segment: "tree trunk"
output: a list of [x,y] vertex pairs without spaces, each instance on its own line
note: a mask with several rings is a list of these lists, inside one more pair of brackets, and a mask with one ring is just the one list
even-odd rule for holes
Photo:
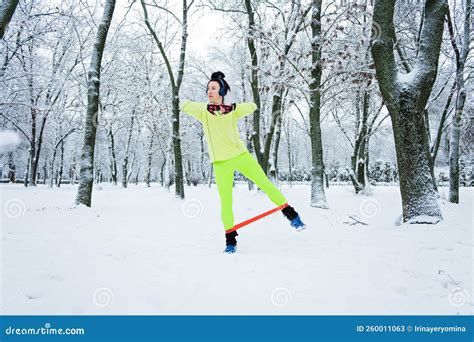
[[173,145],[175,165],[175,196],[178,198],[184,199],[185,195],[184,190],[183,167],[182,155],[181,150],[181,141],[179,131],[179,102],[178,93],[173,95],[174,100],[173,103],[173,120],[172,124],[173,128],[172,130],[173,134]]
[[110,161],[110,169],[112,181],[114,185],[117,185],[117,164],[116,160],[115,149],[114,134],[112,128],[112,124],[109,129],[109,131],[108,135],[110,139],[109,151]]
[[287,154],[289,170],[288,173],[288,180],[291,188],[292,186],[292,159],[291,146],[290,127],[290,119],[288,116],[284,127],[285,132],[285,136],[287,144]]
[[366,183],[365,170],[367,165],[366,160],[366,156],[368,152],[367,139],[368,141],[368,128],[369,104],[369,92],[365,89],[363,95],[362,120],[362,124],[360,134],[362,138],[357,153],[357,180],[361,187],[365,189]]
[[13,158],[13,154],[14,153],[10,152],[8,154],[8,176],[9,182],[14,183],[15,183],[16,177],[16,168],[15,163]]
[[160,176],[161,186],[164,187],[165,181],[165,173],[166,159],[164,159],[160,169]]
[[444,0],[427,0],[425,6],[422,31],[420,38],[420,47],[416,65],[410,73],[402,74],[397,71],[394,54],[395,33],[393,19],[395,0],[377,0],[374,5],[373,21],[380,26],[380,34],[372,38],[372,53],[380,90],[391,117],[394,135],[403,212],[403,221],[413,223],[435,223],[442,220],[442,216],[433,184],[430,169],[430,157],[427,141],[428,140],[423,112],[431,92],[436,77],[446,9],[446,4]]
[[[34,107],[35,105],[33,100],[31,100],[31,122],[31,129],[30,154],[30,169],[29,176],[31,185],[34,185],[35,175],[37,171],[35,168],[36,164],[36,159],[35,155],[36,151],[36,118],[37,112],[35,108]],[[32,93],[32,82],[33,81],[29,80],[29,84],[31,83],[29,86],[31,90],[30,91],[31,94]]]
[[189,8],[187,4],[187,0],[183,0],[182,5],[182,30],[180,54],[178,70],[176,80],[172,70],[171,64],[160,40],[156,34],[149,21],[145,1],[141,0],[141,4],[143,9],[145,25],[146,25],[158,47],[164,60],[170,81],[172,98],[172,138],[175,166],[175,196],[182,199],[185,197],[183,180],[183,169],[181,147],[181,142],[179,130],[179,117],[180,113],[179,106],[179,93],[183,77],[186,52],[186,47],[188,34],[187,31],[188,19],[187,17]]
[[351,164],[350,177],[357,194],[364,189],[365,185],[365,142],[367,138],[368,131],[368,127],[367,123],[368,119],[368,94],[367,90],[363,90],[362,104],[362,115],[360,108],[360,90],[357,90],[356,97],[355,141],[353,151],[351,158]]
[[124,160],[122,166],[122,186],[123,188],[127,188],[128,180],[128,170],[129,152],[131,141],[133,130],[135,115],[135,110],[133,110],[131,118],[130,128],[129,131],[128,138],[125,150],[125,155]]
[[[471,0],[466,0],[465,17],[464,23],[463,42],[460,52],[456,52],[457,61],[456,80],[457,91],[455,105],[455,110],[451,126],[450,150],[449,155],[449,175],[450,180],[449,197],[449,202],[454,203],[459,203],[459,149],[460,133],[463,128],[463,124],[462,115],[466,98],[466,92],[464,78],[464,70],[469,50],[469,44],[471,25]],[[456,51],[457,49],[455,38],[452,32],[452,28],[450,28],[451,40]],[[448,19],[450,24],[451,20],[449,15]]]
[[[253,153],[252,138],[252,127],[250,124],[249,116],[246,116],[244,120],[245,124],[245,138],[247,150],[252,154]],[[244,64],[246,63],[242,63],[241,68],[241,80],[242,98],[242,102],[246,102],[247,98],[246,94],[245,79],[245,73]],[[249,179],[247,179],[247,183],[249,191],[252,191],[254,188],[254,183]]]
[[249,22],[247,40],[247,45],[249,50],[252,68],[251,69],[251,86],[253,98],[257,106],[257,108],[253,114],[253,131],[251,135],[253,143],[255,154],[260,165],[263,165],[263,154],[261,150],[260,139],[260,110],[261,102],[259,90],[258,63],[258,57],[254,39],[256,28],[253,9],[251,2],[251,0],[245,0],[245,5]]
[[50,166],[50,178],[49,187],[51,188],[53,187],[54,177],[54,165],[56,157],[57,152],[57,148],[54,148],[52,159]]
[[147,187],[150,187],[150,182],[152,165],[153,149],[153,143],[154,133],[153,131],[150,135],[149,142],[148,152],[147,167],[145,173],[145,182]]
[[104,11],[98,30],[93,48],[87,83],[88,85],[88,103],[85,121],[85,126],[84,138],[81,157],[80,178],[80,183],[78,189],[76,200],[76,204],[83,204],[90,207],[92,198],[94,156],[97,126],[98,122],[98,113],[101,65],[102,57],[109,28],[112,18],[115,6],[115,0],[106,0]]
[[47,162],[45,159],[43,166],[43,182],[42,182],[44,186],[46,184],[47,174]]
[[321,0],[312,0],[312,12],[311,29],[312,33],[311,48],[312,64],[311,71],[310,94],[311,102],[309,115],[310,125],[311,151],[311,206],[325,209],[329,209],[325,195],[322,139],[320,121],[321,87],[322,68],[320,59],[321,57]]
[[439,124],[436,137],[434,142],[431,148],[432,160],[433,168],[436,164],[436,161],[437,155],[441,141],[445,122],[448,115],[449,110],[451,103],[456,87],[456,81],[454,81],[452,86],[443,110]]
[[137,169],[137,170],[135,178],[135,185],[138,185],[139,181],[139,177],[141,166],[140,162],[139,164],[138,162]]
[[75,184],[76,165],[76,163],[75,156],[74,158],[73,156],[73,161],[70,166],[69,171],[69,180],[70,184]]
[[272,145],[270,157],[270,164],[269,162],[270,167],[269,174],[272,180],[276,183],[278,182],[278,154],[279,146],[281,135],[281,130],[283,118],[283,113],[285,109],[285,99],[289,91],[286,89],[282,102],[281,107],[282,105],[280,112],[281,114],[275,124],[276,124],[274,135],[274,139]]
[[26,164],[26,169],[24,179],[24,186],[27,187],[28,187],[29,183],[29,176],[31,161],[31,154],[32,152],[31,147],[30,147],[28,155],[28,160]]
[[60,187],[62,179],[64,163],[64,141],[62,141],[61,144],[61,150],[60,165],[58,174],[57,187]]
[[3,0],[0,6],[0,38],[1,40],[4,36],[5,32],[19,2],[18,0]]
[[34,174],[34,179],[32,179],[32,185],[36,186],[38,181],[38,177],[37,174],[39,162],[43,139],[44,129],[46,125],[47,115],[48,117],[48,112],[45,112],[42,119],[40,131],[38,135],[37,151],[34,154],[34,163],[32,166],[32,170],[36,171]]
[[171,153],[170,148],[167,149],[166,156],[164,166],[164,176],[163,180],[165,189],[168,191],[170,191],[171,179]]

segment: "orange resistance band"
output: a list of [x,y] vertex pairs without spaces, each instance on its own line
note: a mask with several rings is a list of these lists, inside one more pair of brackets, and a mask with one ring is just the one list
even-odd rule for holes
[[270,210],[251,218],[244,221],[235,225],[234,226],[234,227],[224,232],[229,233],[236,230],[241,228],[249,224],[269,215],[273,213],[283,209],[288,206],[289,206],[287,202],[285,204]]

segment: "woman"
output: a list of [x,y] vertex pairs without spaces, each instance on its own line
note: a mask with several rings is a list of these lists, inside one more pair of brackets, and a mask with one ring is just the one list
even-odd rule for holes
[[[237,120],[252,113],[258,108],[254,103],[243,103],[228,105],[224,105],[224,97],[230,89],[223,73],[219,71],[213,73],[207,87],[208,103],[200,102],[183,101],[180,110],[196,118],[202,123],[205,137],[207,142],[209,155],[213,166],[221,204],[221,216],[226,234],[226,246],[224,253],[236,253],[236,242],[237,231],[227,232],[234,227],[234,218],[232,208],[232,195],[234,175],[234,171],[237,170],[263,190],[275,205],[279,206],[288,203],[283,195],[267,177],[262,169],[246,148],[245,144],[240,138],[237,124]],[[292,225],[298,232],[306,227],[293,207],[287,206],[281,211],[290,221]]]

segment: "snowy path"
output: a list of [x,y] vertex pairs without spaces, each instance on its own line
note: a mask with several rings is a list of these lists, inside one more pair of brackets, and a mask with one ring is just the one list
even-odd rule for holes
[[[217,190],[202,186],[186,188],[187,201],[178,200],[158,186],[130,185],[127,190],[105,184],[101,190],[94,186],[93,209],[74,205],[77,185],[51,189],[41,185],[36,189],[26,189],[22,186],[2,184],[1,281],[1,309],[3,314],[450,314],[471,314],[473,310],[472,289],[472,189],[461,188],[461,205],[441,203],[445,221],[437,225],[400,225],[401,202],[398,187],[373,187],[373,196],[355,196],[349,186],[333,186],[327,192],[330,210],[309,208],[309,185],[283,186],[282,191],[310,228],[300,233],[294,232],[279,212],[238,231],[238,255],[223,255],[224,241]],[[238,184],[234,191],[234,207],[236,223],[273,207],[264,194],[248,191],[245,184]],[[347,225],[348,215],[355,215],[369,225]]]

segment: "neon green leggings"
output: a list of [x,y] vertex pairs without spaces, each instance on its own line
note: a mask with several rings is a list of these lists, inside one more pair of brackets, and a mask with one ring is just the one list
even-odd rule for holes
[[257,186],[266,193],[270,200],[277,206],[283,205],[287,202],[284,196],[272,182],[268,178],[259,164],[248,151],[247,151],[231,159],[222,161],[217,161],[213,163],[215,175],[215,180],[217,184],[221,203],[221,215],[225,231],[234,227],[234,219],[232,207],[232,195],[234,175],[234,171],[237,170],[243,175],[252,181]]

